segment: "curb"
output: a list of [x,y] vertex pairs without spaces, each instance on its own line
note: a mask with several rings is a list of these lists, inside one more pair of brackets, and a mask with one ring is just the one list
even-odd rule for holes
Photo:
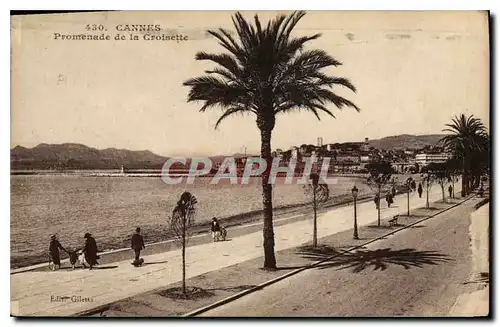
[[361,244],[342,251],[339,253],[303,267],[295,270],[260,284],[252,288],[233,295],[201,308],[195,310],[181,316],[183,317],[192,317],[211,310],[254,292],[262,289],[275,283],[311,268],[313,268],[327,261],[356,249],[360,248],[403,230],[432,218],[438,215],[454,208],[473,198],[475,196],[470,196],[462,201],[450,207],[424,218],[395,230],[390,231],[390,232]]

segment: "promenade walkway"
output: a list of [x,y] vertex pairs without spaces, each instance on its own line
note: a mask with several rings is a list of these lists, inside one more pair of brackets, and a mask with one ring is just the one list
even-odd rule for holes
[[[104,265],[92,271],[79,269],[73,271],[64,269],[55,272],[45,271],[17,273],[11,275],[11,314],[22,316],[66,316],[75,314],[177,282],[181,280],[181,251],[176,250],[145,256],[145,266],[136,268],[131,265],[132,259]],[[187,278],[189,278],[263,256],[262,241],[262,231],[241,236],[233,238],[229,241],[192,246],[187,249]],[[312,238],[312,222],[308,220],[275,227],[275,247],[276,251],[294,247],[310,242]],[[351,229],[353,225],[353,206],[336,208],[318,216],[318,238]],[[373,201],[358,204],[358,222],[360,226],[376,223],[377,213]],[[387,218],[397,214],[405,214],[407,209],[406,194],[396,195],[394,205],[390,208],[382,201],[381,219]],[[411,193],[410,208],[425,207],[425,195],[420,199],[416,193]],[[440,187],[436,185],[432,189],[429,197],[430,202],[439,200],[441,196]],[[231,239],[231,229],[228,233]]]

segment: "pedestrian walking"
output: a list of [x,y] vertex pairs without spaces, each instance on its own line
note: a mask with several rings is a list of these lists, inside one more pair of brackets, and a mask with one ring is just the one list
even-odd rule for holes
[[395,197],[397,192],[395,187],[393,186],[391,191],[392,197]]
[[140,258],[140,254],[141,250],[145,249],[144,240],[142,235],[140,234],[141,230],[139,227],[137,227],[134,234],[132,235],[131,242],[131,247],[134,251],[134,255],[135,255],[134,261],[132,264],[135,266],[139,266],[141,265],[143,260]]
[[423,190],[422,184],[420,182],[418,186],[418,190],[419,198],[423,197],[422,196]]
[[59,269],[61,264],[60,259],[60,254],[59,249],[64,250],[62,251],[68,252],[60,243],[58,240],[56,235],[52,235],[51,238],[49,245],[49,252],[50,260],[53,264],[54,266],[53,270]]
[[392,193],[387,193],[386,198],[385,196],[385,201],[387,201],[387,207],[389,207],[389,209],[394,202],[394,199],[392,195]]
[[452,193],[453,189],[451,185],[449,185],[448,190],[450,199],[452,197]]
[[85,244],[83,249],[84,257],[85,255],[85,260],[89,265],[89,269],[92,270],[94,265],[98,264],[97,259],[98,259],[98,255],[97,254],[98,250],[97,245],[95,240],[90,233],[85,233],[84,237],[85,239]]

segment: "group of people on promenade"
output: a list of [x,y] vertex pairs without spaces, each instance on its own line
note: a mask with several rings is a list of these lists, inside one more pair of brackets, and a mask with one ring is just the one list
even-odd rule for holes
[[[96,241],[90,233],[85,233],[84,237],[85,243],[82,249],[77,251],[68,250],[61,245],[56,235],[52,235],[50,239],[49,249],[50,263],[54,265],[54,270],[59,269],[61,265],[60,250],[66,252],[70,257],[70,262],[74,269],[78,254],[79,251],[83,257],[81,261],[84,268],[87,268],[83,261],[88,264],[90,270],[92,270],[94,266],[98,264],[97,259],[99,259],[98,253],[98,249]],[[138,226],[131,238],[131,247],[134,252],[134,261],[131,263],[135,266],[141,266],[144,261],[140,256],[141,251],[145,249],[144,237],[141,234],[141,230]],[[222,227],[215,216],[211,223],[211,233],[214,242],[221,240],[225,240],[227,232],[223,226]]]
[[[76,260],[77,255],[77,251],[71,251],[64,248],[58,240],[56,235],[52,235],[50,240],[49,247],[49,251],[50,261],[54,266],[54,270],[60,268],[61,263],[59,250],[65,251],[69,255],[73,265]],[[98,265],[97,259],[99,259],[98,252],[97,244],[95,240],[90,233],[85,233],[84,237],[85,241],[84,245],[81,251],[86,263],[89,265],[89,269],[93,270],[93,266]]]
[[[385,199],[389,208],[394,202],[394,198],[397,192],[395,186],[393,186],[390,191],[386,192]],[[409,192],[413,192],[417,191],[420,199],[421,198],[423,193],[423,187],[421,183],[418,183],[418,188],[416,183],[413,179],[410,183]],[[380,202],[380,198],[378,194],[376,194],[374,198],[374,202],[377,210],[378,208],[379,210]],[[450,196],[451,198],[451,195],[452,189],[451,184],[449,188]]]
[[[423,190],[423,188],[422,183],[418,183],[418,187],[414,180],[410,181],[410,186],[409,191],[412,192],[417,192],[419,196],[419,198],[422,198]],[[396,189],[393,185],[391,191],[387,192],[386,196],[385,197],[388,207],[392,206],[391,205],[394,201],[393,199],[396,194]],[[380,198],[378,194],[376,194],[374,198],[374,202],[377,210],[378,208],[379,210],[380,202]],[[452,185],[449,185],[448,189],[449,197],[451,198],[453,194],[453,189]],[[481,197],[483,193],[483,183],[481,183],[481,186],[478,193]]]
[[[395,187],[393,186],[390,191],[386,193],[385,199],[387,203],[387,204],[389,208],[394,201],[394,198],[397,192]],[[380,198],[378,194],[376,194],[374,198],[374,202],[377,210],[378,208],[379,210],[380,202]]]
[[[85,233],[84,237],[85,241],[83,248],[80,250],[68,250],[61,245],[56,235],[51,235],[49,246],[49,259],[55,270],[61,267],[60,251],[61,250],[69,254],[71,264],[74,269],[75,264],[78,259],[78,253],[80,252],[80,260],[84,269],[88,265],[90,270],[92,270],[94,266],[98,264],[97,259],[99,259],[97,243],[96,241],[90,233]],[[141,265],[143,261],[140,257],[140,253],[145,247],[143,236],[140,233],[140,228],[138,227],[132,236],[131,241],[131,247],[134,252],[134,261],[131,263],[136,266]]]

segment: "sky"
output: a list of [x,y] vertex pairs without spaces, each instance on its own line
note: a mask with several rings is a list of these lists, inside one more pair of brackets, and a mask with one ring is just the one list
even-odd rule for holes
[[[40,143],[80,143],[100,149],[111,147],[135,150],[149,150],[164,156],[230,154],[238,152],[259,153],[260,139],[254,116],[246,115],[227,119],[215,130],[215,123],[222,112],[216,109],[200,114],[201,103],[186,103],[188,89],[181,84],[189,78],[203,75],[213,65],[193,60],[197,51],[224,52],[215,39],[207,34],[206,30],[220,27],[232,29],[231,12],[109,12],[26,16],[12,18],[12,64],[11,147],[18,145],[32,147]],[[309,43],[308,49],[321,48],[344,64],[325,71],[331,75],[348,78],[358,88],[357,92],[339,88],[334,89],[362,109],[359,113],[350,108],[339,109],[329,106],[336,118],[322,115],[319,122],[313,114],[301,112],[278,116],[271,147],[285,149],[305,143],[315,144],[318,137],[323,137],[323,143],[359,141],[400,134],[438,134],[455,115],[464,114],[478,116],[489,128],[489,66],[488,15],[482,12],[349,12],[316,11],[307,13],[297,26],[294,36],[322,33],[320,38]],[[112,40],[117,33],[116,26],[125,24],[159,24],[166,35],[181,34],[188,37],[188,41],[144,41],[140,32],[138,41]],[[66,35],[84,33],[87,24],[103,24],[112,41],[67,40],[54,40],[54,33]],[[260,12],[259,17],[266,22],[278,12]],[[244,17],[251,18],[255,13],[244,12]]]

